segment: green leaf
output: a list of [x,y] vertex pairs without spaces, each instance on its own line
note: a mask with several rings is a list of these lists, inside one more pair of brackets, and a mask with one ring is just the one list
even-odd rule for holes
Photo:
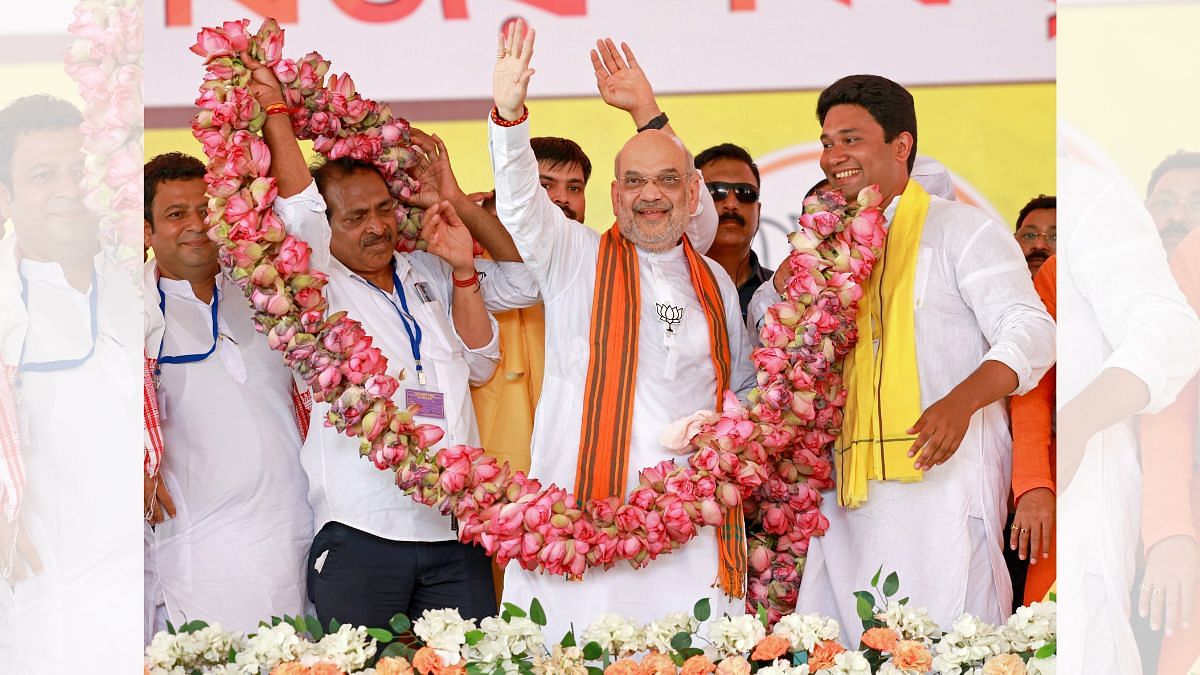
[[367,634],[379,642],[384,643],[390,643],[394,638],[393,634],[386,629],[378,628],[368,628]]
[[704,598],[696,602],[693,609],[693,615],[698,621],[702,622],[708,620],[711,615],[711,608],[710,601],[708,598]]
[[882,563],[871,580],[871,587],[878,587],[880,577],[882,572]]
[[587,669],[588,675],[603,675],[604,671],[597,667],[593,666],[589,666]]
[[572,647],[576,646],[575,634],[572,629],[565,634],[560,643],[560,645],[564,648]]
[[593,641],[588,643],[582,648],[582,653],[585,660],[593,661],[600,658],[603,652],[601,647],[597,642]]
[[168,632],[168,634],[173,635],[177,634],[176,630],[172,623],[168,620],[166,623]]
[[[533,675],[533,668],[532,664],[526,661],[520,661],[518,665],[518,671],[523,675]],[[500,669],[501,673],[503,672],[502,666]]]
[[769,626],[768,611],[766,605],[759,605],[757,611],[757,616],[759,620],[765,628]]
[[859,618],[865,621],[874,617],[874,599],[870,592],[864,591],[858,591],[853,594],[857,599],[857,606],[856,608]]
[[305,622],[302,617],[296,616],[298,617],[284,617],[290,620],[291,625],[295,628],[298,633],[303,633],[307,631],[307,626]]
[[479,664],[475,663],[471,663],[466,666],[466,673],[469,675],[483,675],[483,672]]
[[388,657],[403,657],[407,659],[410,659],[412,652],[411,648],[406,645],[402,642],[392,642],[381,653],[381,658]]
[[1057,593],[1055,592],[1050,592],[1049,595],[1049,601],[1056,602],[1057,602]]
[[314,641],[318,641],[325,636],[318,618],[312,616],[308,616],[304,619],[309,633],[313,640]]
[[1056,640],[1048,643],[1040,648],[1035,652],[1034,656],[1038,658],[1043,659],[1056,655]]
[[533,598],[529,610],[529,617],[532,622],[539,626],[543,627],[547,625],[547,621],[544,610],[537,598]]
[[504,665],[498,664],[492,671],[491,675],[504,675]]
[[180,632],[187,633],[192,633],[207,627],[210,625],[201,620],[193,620],[193,621],[186,623],[179,628]]
[[905,597],[898,601],[898,604],[902,606],[907,605],[907,602],[908,604],[910,598],[906,596],[907,597]]
[[231,647],[227,655],[227,659],[226,663],[230,663],[231,664],[236,662],[236,658],[237,654],[236,648]]
[[678,652],[691,646],[692,642],[691,635],[685,631],[681,631],[673,636],[670,641],[670,646]]
[[684,665],[685,659],[682,655],[677,652],[673,654],[672,653],[671,658],[673,662],[677,667],[681,667]]
[[408,617],[402,613],[398,613],[392,617],[389,623],[392,630],[397,634],[401,634],[410,630],[412,624]]
[[883,587],[883,592],[886,597],[891,597],[898,591],[899,585],[899,580],[896,572],[891,572],[886,578]]
[[329,622],[328,633],[336,633],[340,629],[341,625],[336,618],[331,618]]
[[465,641],[467,645],[472,646],[477,645],[485,636],[484,631],[476,629],[477,630],[472,630],[465,633]]
[[690,658],[694,656],[700,655],[704,653],[702,649],[695,647],[689,647],[684,649],[679,652],[681,656],[683,656],[685,660]]
[[511,603],[505,602],[503,605],[506,612],[515,617],[526,617],[527,613],[519,607]]

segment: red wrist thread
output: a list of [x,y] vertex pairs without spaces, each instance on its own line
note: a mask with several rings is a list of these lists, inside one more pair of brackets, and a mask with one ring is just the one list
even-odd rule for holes
[[511,127],[516,126],[526,121],[529,116],[529,111],[527,106],[523,106],[523,113],[520,118],[514,121],[507,120],[500,116],[498,108],[494,106],[491,112],[491,119],[497,126],[506,127]]

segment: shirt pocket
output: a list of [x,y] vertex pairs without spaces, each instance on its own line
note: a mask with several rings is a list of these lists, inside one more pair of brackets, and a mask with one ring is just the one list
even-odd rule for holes
[[924,304],[933,262],[933,249],[930,247],[923,246],[919,249],[915,273],[914,290],[914,310],[918,310],[922,309]]
[[420,305],[421,309],[419,320],[422,330],[422,358],[434,359],[445,362],[450,362],[462,359],[461,346],[444,304],[439,300],[433,299]]

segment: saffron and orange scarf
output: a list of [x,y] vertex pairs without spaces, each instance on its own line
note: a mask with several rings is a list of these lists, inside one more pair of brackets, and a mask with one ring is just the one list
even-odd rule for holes
[[[639,319],[642,306],[636,247],[614,225],[601,237],[590,327],[590,353],[584,396],[575,493],[580,500],[599,499],[615,496],[624,499],[626,492],[638,355]],[[683,245],[692,283],[707,322],[712,361],[716,375],[715,405],[717,410],[730,381],[731,355],[723,302],[715,276],[684,235]],[[744,597],[746,582],[747,556],[743,514],[740,508],[727,510],[719,534],[719,584],[731,597]]]

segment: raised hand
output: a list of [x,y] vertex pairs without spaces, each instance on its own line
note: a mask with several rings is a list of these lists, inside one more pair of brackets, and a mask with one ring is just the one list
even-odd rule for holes
[[531,28],[525,33],[526,26],[523,20],[517,19],[507,37],[502,33],[500,37],[496,63],[493,78],[493,98],[499,115],[506,120],[514,121],[522,117],[529,81],[535,71],[528,67],[533,53],[535,31]]
[[464,195],[452,170],[445,144],[436,134],[430,135],[414,127],[410,131],[413,144],[420,148],[422,156],[413,173],[413,177],[421,184],[420,190],[405,200],[409,204],[426,209],[441,201],[452,201]]
[[597,82],[597,87],[604,101],[612,106],[631,113],[637,120],[639,111],[652,112],[646,121],[659,113],[653,89],[645,73],[638,63],[631,48],[625,43],[621,43],[620,53],[611,38],[596,41],[597,48],[590,52]]
[[261,106],[265,106],[275,103],[281,103],[285,101],[281,85],[273,70],[255,59],[247,50],[240,54],[240,58],[249,70],[252,78],[247,84],[248,89]]
[[450,264],[455,274],[462,278],[468,278],[474,274],[474,253],[473,239],[468,229],[448,201],[440,201],[430,206],[422,215],[422,226],[420,237],[427,242],[427,252],[437,256]]

